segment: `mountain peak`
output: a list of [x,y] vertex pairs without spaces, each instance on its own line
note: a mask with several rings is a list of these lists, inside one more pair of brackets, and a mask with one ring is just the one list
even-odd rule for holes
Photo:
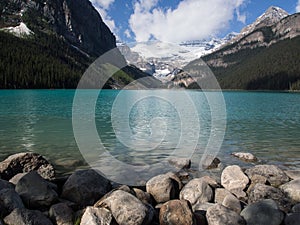
[[243,36],[248,34],[259,28],[269,26],[271,26],[278,22],[282,19],[290,15],[287,12],[279,7],[273,6],[271,6],[260,16],[255,20],[255,22],[249,25],[242,29],[241,33]]

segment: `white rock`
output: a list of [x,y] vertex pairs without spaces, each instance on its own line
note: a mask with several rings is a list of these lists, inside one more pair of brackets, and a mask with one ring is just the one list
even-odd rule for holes
[[241,160],[248,162],[254,162],[258,161],[258,160],[254,155],[250,153],[240,152],[236,152],[232,153],[232,155],[240,159]]
[[229,166],[224,169],[221,176],[221,183],[224,188],[228,190],[235,195],[240,198],[241,197],[245,197],[246,195],[243,191],[246,187],[249,182],[249,178],[247,177],[239,166],[235,165],[231,166]]

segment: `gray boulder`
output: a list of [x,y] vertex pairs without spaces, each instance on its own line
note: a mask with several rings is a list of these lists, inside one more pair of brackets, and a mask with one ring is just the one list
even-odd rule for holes
[[299,212],[300,214],[300,203],[297,204],[292,207],[292,212],[296,212],[294,213]]
[[0,192],[0,214],[1,218],[5,217],[6,216],[12,212],[15,208],[24,208],[24,205],[20,197],[15,191],[14,189],[1,189]]
[[287,176],[293,180],[300,179],[300,170],[287,170],[289,171],[284,171]]
[[237,213],[221,205],[217,204],[215,206],[211,207],[207,210],[206,216],[208,224],[209,225],[246,225],[246,224],[243,218]]
[[257,165],[253,167],[246,170],[245,172],[249,177],[251,180],[254,175],[260,175],[266,177],[268,182],[272,185],[272,186],[277,187],[289,181],[289,177],[278,167],[274,165]]
[[293,180],[279,187],[284,193],[286,193],[289,198],[295,203],[296,203],[300,202],[300,179],[295,179],[297,180]]
[[216,188],[220,186],[219,185],[217,181],[213,178],[209,176],[204,176],[198,179],[205,181],[208,185],[209,184],[212,188]]
[[254,188],[256,184],[266,184],[267,182],[267,178],[263,176],[255,174],[251,177],[250,181],[251,179],[251,184],[249,186],[247,190],[247,194],[248,193]]
[[41,212],[37,210],[29,210],[24,208],[22,209],[18,208],[14,210],[6,217],[4,219],[5,224],[10,225],[53,225],[51,221]]
[[285,225],[299,225],[300,221],[300,213],[290,213],[292,214],[288,214],[285,219],[284,222]]
[[42,156],[36,153],[28,152],[24,152],[26,153],[18,153],[10,156],[6,159],[4,161],[0,162],[0,177],[3,179],[8,180],[12,178],[14,176],[19,173],[24,173],[36,170],[43,178],[51,180],[55,177],[55,171],[53,166]]
[[134,193],[137,198],[143,203],[145,204],[149,204],[152,205],[153,201],[152,202],[152,198],[150,194],[141,190],[142,189],[133,188]]
[[259,201],[263,199],[271,199],[275,201],[281,210],[288,212],[291,208],[291,204],[289,200],[286,196],[280,189],[262,184],[256,184],[253,189],[249,192],[249,196],[248,201],[250,203],[254,203]]
[[234,194],[239,198],[244,198],[246,195],[243,191],[246,187],[249,182],[249,178],[247,177],[239,166],[235,165],[231,166],[227,166],[223,171],[221,175],[221,183],[223,187],[229,191]]
[[61,197],[75,203],[79,206],[85,206],[92,205],[104,195],[111,190],[111,185],[109,180],[102,176],[94,170],[89,169],[87,170],[80,170],[75,172],[68,178],[66,182],[63,186]]
[[233,196],[233,194],[227,190],[223,188],[217,188],[216,190],[215,188],[214,202],[220,204],[222,204],[226,196],[229,195]]
[[105,208],[109,209],[116,221],[120,225],[146,225],[151,224],[152,219],[154,215],[154,211],[152,207],[144,205],[141,201],[131,194],[127,192],[121,190],[113,191],[105,196],[95,204],[95,207]]
[[58,195],[55,190],[55,185],[43,179],[36,171],[32,171],[27,174],[20,179],[16,185],[15,189],[18,194],[19,194],[23,201],[26,206],[31,209],[42,209],[46,208],[50,206],[58,200]]
[[177,198],[179,193],[181,183],[178,177],[178,180],[173,178],[173,175],[171,178],[170,174],[163,174],[154,177],[149,180],[146,184],[146,188],[147,192],[151,194],[157,203],[163,203],[169,201],[169,200]]
[[50,219],[56,224],[59,225],[73,225],[73,211],[67,204],[63,203],[59,203],[54,205],[53,205],[50,207],[49,214]]
[[14,189],[15,187],[13,184],[5,180],[0,179],[0,190],[3,189]]
[[196,212],[200,212],[204,214],[205,216],[206,211],[211,207],[216,205],[216,203],[204,202],[206,203],[199,203],[193,206],[193,211]]
[[200,203],[209,202],[213,200],[213,191],[209,184],[204,181],[203,179],[199,178],[195,178],[187,183],[183,188],[180,193],[180,199],[182,200],[186,200],[190,202],[192,206],[193,206]]
[[242,208],[241,209],[241,204],[240,202],[235,196],[231,195],[227,195],[224,199],[222,205],[232,210],[233,211],[234,211],[239,214],[240,213]]
[[81,221],[80,225],[110,225],[115,224],[117,225],[114,221],[113,217],[110,211],[104,208],[88,207],[87,207],[81,219]]
[[159,215],[159,219],[160,225],[194,225],[195,223],[195,219],[190,205],[188,201],[182,200],[171,200],[162,205],[160,209]]
[[270,199],[266,199],[260,201],[253,204],[248,205],[241,213],[241,216],[246,220],[247,224],[248,225],[267,225],[265,224],[272,225],[279,225],[282,223],[284,216],[284,212],[280,211],[275,201]]

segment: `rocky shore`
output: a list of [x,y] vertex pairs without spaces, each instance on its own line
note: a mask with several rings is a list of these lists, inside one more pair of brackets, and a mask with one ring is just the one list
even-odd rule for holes
[[[255,225],[295,225],[300,223],[300,171],[285,171],[274,165],[260,165],[256,163],[251,167],[244,169],[236,165],[226,166],[222,171],[220,177],[191,175],[189,169],[191,162],[185,159],[172,159],[172,164],[183,168],[177,173],[167,173],[156,176],[147,181],[144,186],[134,187],[113,183],[95,171],[90,169],[76,171],[68,177],[60,178],[55,177],[55,168],[42,156],[34,153],[21,153],[11,156],[0,163],[0,224],[15,225],[49,225],[53,224],[62,225],[159,225],[236,225],[240,224]],[[235,157],[248,162],[256,162],[258,158],[246,153],[234,153]],[[206,168],[215,168],[211,164]],[[216,158],[213,163],[220,162]]]

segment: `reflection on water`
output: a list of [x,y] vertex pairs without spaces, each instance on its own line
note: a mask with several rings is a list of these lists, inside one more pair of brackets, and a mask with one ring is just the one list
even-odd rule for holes
[[[111,123],[111,108],[119,91],[102,91],[97,105],[95,119],[97,126],[98,133],[107,151],[119,160],[134,165],[142,165],[146,163],[158,163],[174,151],[189,155],[191,149],[193,137],[200,136],[192,160],[196,169],[202,152],[207,144],[208,137],[212,131],[210,125],[211,115],[210,108],[203,93],[195,91],[189,92],[189,96],[195,103],[199,118],[199,129],[194,129],[196,123],[192,114],[193,110],[185,103],[185,98],[180,95],[180,91],[154,91],[163,98],[154,97],[137,101],[129,111],[129,121],[130,133],[128,133],[126,120],[123,113],[128,105],[123,98],[124,108],[119,108],[119,113],[115,113],[117,124]],[[244,151],[253,153],[264,162],[281,165],[292,169],[300,167],[300,94],[278,93],[224,92],[227,110],[227,125],[225,137],[219,156],[224,163],[236,163],[244,165],[236,159],[231,157],[230,153],[236,151]],[[82,165],[82,156],[78,149],[73,135],[72,124],[72,107],[74,90],[21,90],[17,91],[9,90],[0,90],[0,161],[12,153],[24,151],[33,151],[44,155],[53,162],[58,164],[67,161],[75,167],[70,167],[65,163],[63,167],[59,167],[61,173]],[[181,119],[181,113],[175,110],[172,101],[163,100],[165,96],[181,100],[185,117]],[[127,91],[128,97],[140,96],[142,92],[136,91]],[[127,140],[117,139],[117,135],[122,136]],[[182,137],[182,144],[178,144]],[[90,94],[87,90],[87,99]],[[94,157],[93,152],[90,157]]]

